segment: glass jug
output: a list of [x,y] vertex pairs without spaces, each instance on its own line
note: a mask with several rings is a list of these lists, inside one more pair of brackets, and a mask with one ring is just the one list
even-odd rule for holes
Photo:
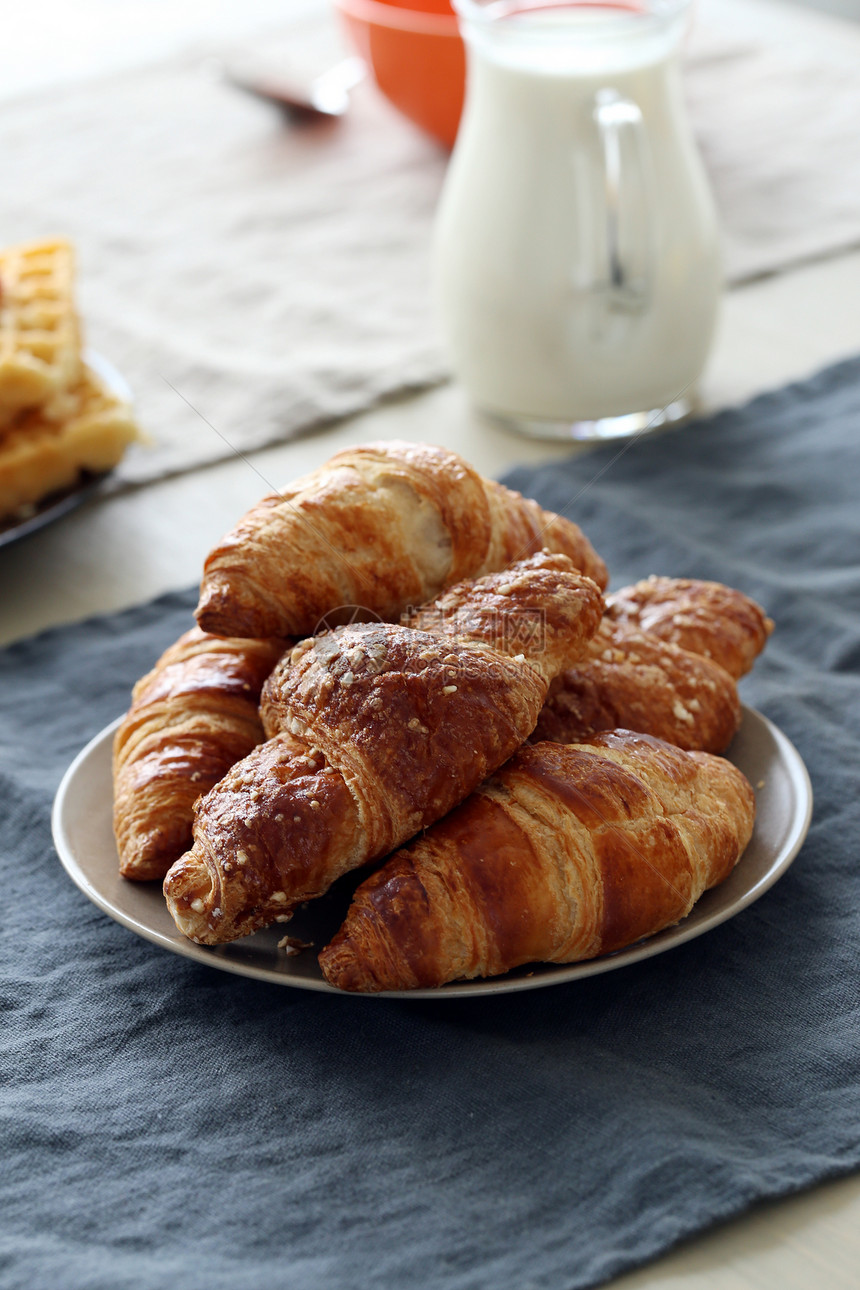
[[467,49],[468,77],[463,118],[441,198],[435,231],[434,266],[439,309],[455,372],[476,406],[524,432],[548,438],[601,439],[640,433],[687,416],[711,344],[720,293],[719,238],[712,198],[685,113],[677,60],[690,0],[637,0],[549,3],[524,0],[454,0]]

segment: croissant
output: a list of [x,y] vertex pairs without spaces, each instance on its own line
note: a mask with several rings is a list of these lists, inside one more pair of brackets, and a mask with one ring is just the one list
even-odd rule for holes
[[269,740],[232,768],[195,808],[193,848],[170,869],[163,886],[168,906],[180,930],[198,942],[215,943],[233,939],[275,921],[285,921],[298,903],[323,893],[341,874],[386,854],[450,810],[511,755],[533,730],[551,678],[580,653],[603,613],[598,586],[575,571],[566,556],[544,553],[473,583],[458,586],[411,619],[411,626],[360,622],[302,642],[281,660],[264,686],[261,709]]
[[747,673],[764,647],[774,625],[757,603],[739,591],[715,582],[652,576],[607,597],[606,618],[623,632],[640,631],[712,660],[737,680]]
[[533,735],[533,741],[548,740],[563,743],[577,743],[601,731],[624,728],[658,737],[683,749],[721,753],[728,747],[740,724],[741,708],[736,683],[728,673],[714,662],[647,633],[624,633],[606,617],[588,647],[584,659],[553,682]]
[[757,604],[742,593],[721,584],[696,580],[652,577],[607,596],[605,618],[579,664],[554,682],[532,739],[575,743],[601,730],[622,727],[650,734],[687,749],[719,753],[727,748],[739,725],[741,709],[735,680],[748,671],[765,644],[774,624]]
[[755,799],[747,780],[730,763],[704,753],[688,753],[651,737],[615,730],[573,747],[546,743],[523,747],[503,768],[448,817],[400,851],[358,887],[343,926],[318,958],[326,981],[340,989],[366,992],[439,986],[456,979],[493,976],[530,962],[569,963],[611,953],[684,918],[704,890],[726,879],[752,835]]
[[262,683],[287,645],[287,641],[251,641],[214,638],[195,628],[185,634],[160,657],[153,670],[135,684],[131,708],[115,734],[113,756],[114,792],[114,828],[120,859],[120,871],[125,877],[140,880],[163,879],[170,865],[190,847],[193,802],[222,778],[226,770],[265,738],[257,709]]
[[379,617],[396,621],[409,606],[430,602],[447,586],[497,570],[545,548],[568,555],[575,566],[604,588],[607,581],[606,567],[577,526],[479,474],[458,455],[444,448],[398,442],[366,444],[337,454],[326,465],[280,492],[263,498],[212,551],[206,561],[196,616],[201,629],[221,635],[246,637],[309,636],[319,629],[323,616],[341,605],[361,606]]

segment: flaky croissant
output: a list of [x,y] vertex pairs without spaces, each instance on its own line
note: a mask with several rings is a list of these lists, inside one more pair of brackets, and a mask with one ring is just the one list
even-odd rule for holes
[[289,643],[285,641],[249,641],[211,637],[195,628],[185,634],[160,657],[153,670],[135,684],[131,708],[116,731],[113,755],[114,797],[114,828],[120,859],[120,870],[124,877],[141,880],[163,879],[170,865],[190,847],[193,802],[220,780],[228,768],[265,738],[257,709],[263,682]]
[[716,582],[652,576],[607,596],[606,618],[623,632],[640,631],[653,638],[663,640],[713,661],[737,680],[747,673],[764,647],[774,625],[756,602],[739,591]]
[[318,957],[326,981],[340,989],[367,992],[439,986],[456,979],[494,976],[531,962],[569,963],[620,949],[684,918],[704,890],[726,879],[752,836],[755,798],[747,781],[729,762],[703,753],[687,753],[650,737],[618,730],[573,747],[546,743],[525,747],[453,813],[395,855],[359,886],[342,928]]
[[357,605],[395,622],[409,606],[425,604],[453,583],[501,569],[545,548],[568,555],[576,568],[605,588],[607,569],[576,525],[495,482],[483,478],[458,455],[444,448],[389,441],[361,446],[337,454],[325,466],[255,505],[207,557],[196,616],[201,628],[224,636],[307,636],[317,631],[324,616],[338,606]]
[[533,741],[550,740],[562,743],[577,743],[601,731],[624,728],[655,736],[684,749],[721,753],[728,747],[740,724],[741,708],[736,683],[723,668],[705,658],[645,633],[623,633],[605,617],[581,662],[554,680],[532,737]]
[[602,625],[588,646],[583,660],[554,681],[532,739],[576,743],[600,731],[621,727],[653,735],[685,749],[721,753],[727,748],[739,725],[741,708],[735,679],[749,670],[774,626],[758,605],[743,593],[714,582],[653,577],[609,595]]
[[564,555],[541,554],[498,574],[456,587],[405,626],[382,623],[354,624],[303,642],[281,660],[264,687],[261,709],[269,740],[236,765],[195,808],[194,847],[169,870],[163,889],[177,926],[192,939],[208,944],[231,940],[276,920],[286,921],[296,904],[323,893],[340,875],[385,854],[446,813],[514,752],[533,730],[551,678],[579,654],[601,618],[603,601],[594,582],[577,573]]

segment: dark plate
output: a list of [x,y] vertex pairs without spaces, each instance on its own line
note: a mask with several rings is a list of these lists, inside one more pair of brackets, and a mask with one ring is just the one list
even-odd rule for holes
[[49,525],[85,502],[98,488],[104,478],[111,472],[106,474],[85,476],[69,489],[53,494],[34,506],[32,510],[24,517],[4,521],[0,520],[0,547],[12,544]]

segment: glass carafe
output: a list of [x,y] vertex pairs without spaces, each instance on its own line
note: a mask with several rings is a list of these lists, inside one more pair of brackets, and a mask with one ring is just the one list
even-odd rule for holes
[[441,199],[435,234],[435,278],[441,317],[455,373],[476,405],[528,434],[594,440],[642,432],[687,416],[710,347],[720,294],[719,239],[712,198],[686,115],[678,65],[689,0],[630,0],[624,3],[524,3],[520,0],[455,0],[468,55],[467,91],[463,119]]

